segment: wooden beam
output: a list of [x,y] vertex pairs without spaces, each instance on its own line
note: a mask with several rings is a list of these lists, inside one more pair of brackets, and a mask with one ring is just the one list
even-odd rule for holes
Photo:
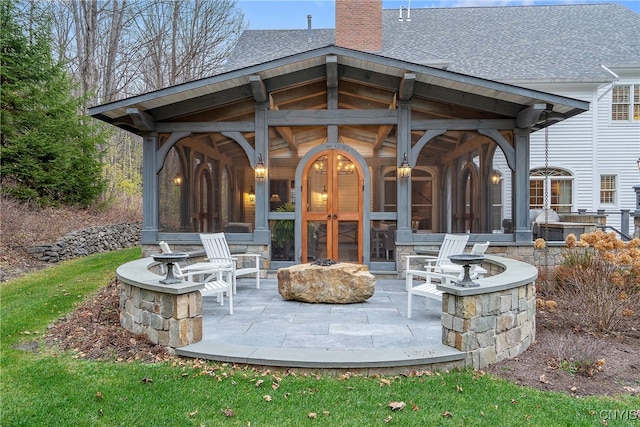
[[326,58],[326,67],[327,75],[326,79],[328,88],[338,88],[338,63],[337,56],[333,55],[328,55]]
[[126,112],[129,116],[133,122],[134,126],[141,131],[145,132],[154,131],[155,129],[155,122],[153,117],[149,114],[136,108],[127,108]]
[[250,122],[172,122],[158,123],[156,126],[156,131],[160,133],[171,132],[181,132],[186,131],[195,133],[228,132],[236,131],[241,132],[255,132],[255,122]]
[[393,125],[397,124],[397,114],[396,110],[381,109],[357,110],[338,109],[336,110],[294,110],[268,111],[268,120],[270,125],[275,126],[308,126],[349,125]]
[[412,130],[444,129],[449,130],[468,130],[487,129],[510,130],[514,129],[516,126],[516,121],[512,119],[462,119],[460,120],[412,120],[411,126]]
[[[386,126],[380,126],[377,132],[375,142],[373,146],[373,152],[377,151],[381,149],[385,139],[386,139],[392,130],[393,126],[388,125]],[[396,109],[397,103],[396,95],[394,94],[392,101],[389,106],[389,109],[392,110]]]
[[413,95],[413,91],[414,85],[416,78],[416,74],[412,73],[405,73],[403,78],[400,83],[398,93],[398,99],[401,101],[407,101],[411,99]]
[[250,85],[226,89],[178,102],[151,109],[153,116],[158,122],[162,121],[175,119],[177,117],[182,117],[204,111],[210,110],[222,105],[227,105],[244,100],[252,98]]
[[[290,127],[275,126],[276,130],[279,134],[285,141],[291,150],[292,150],[297,154],[298,146],[295,141],[295,138],[292,131]],[[273,98],[270,93],[269,98],[270,109],[273,111],[279,110],[279,107],[275,103]]]
[[259,75],[250,75],[249,80],[253,96],[256,102],[261,103],[267,101],[267,93],[266,88],[264,83]]
[[517,103],[498,100],[493,98],[449,88],[417,82],[414,88],[414,95],[421,98],[439,101],[449,104],[458,105],[511,117],[516,117],[519,112],[522,108],[522,105]]

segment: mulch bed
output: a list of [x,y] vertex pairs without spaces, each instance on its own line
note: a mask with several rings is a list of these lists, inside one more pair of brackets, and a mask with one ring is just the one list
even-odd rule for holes
[[113,360],[121,362],[128,362],[136,360],[147,362],[154,362],[168,360],[171,356],[167,348],[153,343],[142,335],[135,335],[121,327],[119,315],[119,302],[120,298],[117,285],[115,281],[108,286],[102,289],[89,300],[80,305],[76,310],[49,327],[46,341],[48,345],[63,350],[70,350],[76,352],[78,357],[89,359],[104,360]]

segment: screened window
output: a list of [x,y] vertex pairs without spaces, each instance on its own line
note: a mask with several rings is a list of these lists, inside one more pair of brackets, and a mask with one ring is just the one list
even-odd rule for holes
[[419,230],[433,230],[433,226],[432,222],[433,216],[433,177],[429,172],[416,168],[412,172],[411,184],[412,188],[411,200],[412,206],[411,219],[412,217],[412,229],[416,231]]
[[640,120],[640,85],[622,85],[614,86],[612,93],[611,118],[614,121],[621,121]]
[[616,179],[615,175],[602,175],[600,182],[600,203],[605,204],[615,204],[616,200]]
[[383,197],[384,195],[383,206],[385,212],[396,212],[397,197],[396,174],[395,168],[386,173],[384,177],[384,190]]
[[548,203],[549,207],[557,212],[571,212],[572,208],[573,192],[573,179],[570,173],[561,169],[549,168],[548,171],[543,168],[531,170],[530,183],[530,207],[533,209],[541,209],[546,207],[545,195],[548,195]]
[[[159,230],[163,232],[251,232],[255,224],[255,203],[254,172],[243,152],[232,160],[223,159],[219,152],[211,146],[194,139],[185,138],[174,145],[169,151],[158,176],[158,210]],[[236,227],[239,223],[243,227]]]

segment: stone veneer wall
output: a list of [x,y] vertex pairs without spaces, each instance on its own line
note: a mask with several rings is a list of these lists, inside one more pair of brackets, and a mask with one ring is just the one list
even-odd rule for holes
[[202,337],[202,296],[199,290],[181,294],[174,294],[145,289],[122,282],[120,282],[120,318],[121,326],[134,333],[146,335],[155,344],[177,348],[200,341]]
[[465,366],[479,369],[508,358],[513,358],[525,351],[535,339],[535,283],[533,282],[516,288],[490,293],[466,296],[443,294],[442,309],[443,343],[467,353]]
[[58,262],[64,260],[85,256],[95,253],[104,252],[125,248],[137,246],[140,241],[141,223],[131,223],[127,224],[119,224],[104,226],[96,226],[76,231],[69,233],[54,243],[47,245],[38,245],[28,248],[28,252],[38,260],[48,262]]

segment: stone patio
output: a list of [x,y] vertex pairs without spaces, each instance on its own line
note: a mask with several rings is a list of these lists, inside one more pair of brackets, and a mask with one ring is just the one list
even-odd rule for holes
[[313,368],[386,368],[391,370],[415,366],[427,369],[438,365],[438,369],[464,361],[465,354],[442,344],[441,308],[438,301],[429,300],[429,310],[425,309],[425,298],[415,298],[414,317],[407,320],[407,297],[404,280],[377,280],[375,293],[367,302],[348,304],[316,304],[285,300],[278,294],[277,279],[266,279],[261,282],[261,289],[256,289],[251,280],[239,280],[234,301],[234,315],[229,315],[228,306],[221,307],[214,297],[205,297],[203,304],[203,340],[175,350],[177,354],[191,357],[256,365]]

